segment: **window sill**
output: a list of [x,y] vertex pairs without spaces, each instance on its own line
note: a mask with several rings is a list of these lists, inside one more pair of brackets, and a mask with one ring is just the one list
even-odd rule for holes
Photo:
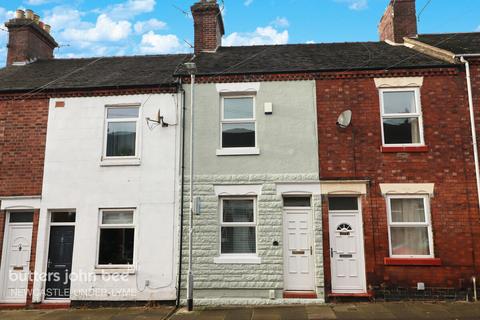
[[443,265],[441,259],[437,258],[390,258],[386,257],[385,259],[384,257],[384,265],[401,266],[406,266],[410,265],[411,266],[439,266]]
[[100,162],[100,166],[102,167],[121,166],[140,166],[141,162],[142,161],[138,158],[132,158],[128,159],[105,159]]
[[384,153],[406,153],[404,152],[413,153],[417,153],[428,152],[429,148],[426,146],[381,146],[380,150]]
[[246,256],[238,255],[227,256],[223,256],[215,257],[214,259],[214,263],[217,264],[261,264],[261,258],[255,255],[244,255]]
[[95,274],[125,274],[132,275],[136,273],[135,269],[134,268],[122,267],[117,268],[107,267],[96,267],[95,270]]
[[259,148],[226,148],[222,149],[217,149],[216,154],[218,156],[226,156],[245,155],[257,155],[261,154]]

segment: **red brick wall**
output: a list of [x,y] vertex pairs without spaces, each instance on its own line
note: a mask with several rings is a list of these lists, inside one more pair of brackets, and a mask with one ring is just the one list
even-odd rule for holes
[[215,51],[221,44],[221,40],[223,33],[223,25],[221,12],[217,3],[208,2],[201,0],[191,7],[194,23],[194,46],[195,54],[204,51]]
[[[384,153],[380,152],[381,138],[379,95],[372,78],[355,79],[317,80],[319,154],[321,179],[327,180],[340,179],[365,179],[370,180],[367,196],[362,197],[364,226],[367,284],[373,286],[384,284],[391,286],[415,286],[417,282],[424,282],[429,287],[456,287],[469,286],[471,276],[480,271],[480,240],[479,217],[470,130],[465,85],[462,75],[437,75],[425,77],[421,93],[425,141],[429,151],[420,153]],[[386,204],[379,187],[379,183],[435,183],[435,194],[431,201],[431,210],[434,238],[435,257],[442,260],[442,266],[384,266],[384,258],[389,256]],[[325,200],[323,214],[324,220],[325,270],[327,291],[330,285],[330,272],[327,205]],[[347,130],[336,127],[337,116],[347,108],[353,111],[352,125]]]
[[403,38],[407,36],[415,36],[417,33],[417,22],[416,15],[415,0],[391,0],[379,24],[378,29],[381,41],[389,40],[398,43],[403,43]]
[[38,99],[16,100],[13,99],[0,101],[0,196],[26,196],[41,195],[42,186],[43,170],[48,114],[48,99]]

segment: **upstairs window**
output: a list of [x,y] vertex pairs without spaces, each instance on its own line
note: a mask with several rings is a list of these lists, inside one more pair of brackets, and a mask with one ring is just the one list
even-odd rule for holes
[[420,145],[424,144],[421,108],[418,88],[412,89],[380,89],[381,101],[382,128],[383,140],[383,145],[389,146]]
[[428,196],[402,196],[390,196],[387,198],[388,204],[388,212],[390,244],[390,257],[396,257],[419,258],[428,258],[433,257],[433,246],[432,231],[430,217]]
[[138,134],[137,136],[139,121],[139,107],[125,107],[107,107],[106,114],[105,151],[104,156],[107,158],[124,158],[131,157],[129,158],[137,157],[138,149]]
[[221,145],[222,149],[235,148],[256,148],[256,127],[254,101],[254,97],[250,96],[241,96],[239,97],[222,97],[221,128]]

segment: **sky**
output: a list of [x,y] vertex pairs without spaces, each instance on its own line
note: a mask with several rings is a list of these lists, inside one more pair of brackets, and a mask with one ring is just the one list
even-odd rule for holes
[[[16,9],[31,9],[41,16],[41,19],[52,26],[52,34],[61,47],[55,50],[55,56],[59,58],[124,55],[165,54],[190,52],[193,41],[193,21],[189,13],[190,7],[196,0],[31,0],[0,0],[0,21],[6,21],[12,17]],[[226,34],[223,40],[223,45],[244,45],[365,41],[378,41],[377,24],[390,0],[217,0],[222,5]],[[421,12],[419,19],[419,33],[462,32],[480,31],[480,0],[417,0],[417,14]],[[0,66],[5,64],[7,39],[8,34],[2,24],[0,31]]]

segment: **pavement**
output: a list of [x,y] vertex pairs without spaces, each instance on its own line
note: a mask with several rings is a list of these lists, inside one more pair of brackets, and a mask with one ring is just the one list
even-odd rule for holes
[[353,303],[328,305],[284,306],[269,307],[251,306],[225,308],[199,308],[193,312],[188,312],[184,309],[175,310],[171,307],[167,306],[152,308],[110,308],[88,309],[44,310],[6,310],[0,311],[1,320],[85,320],[167,320],[298,320],[328,320],[332,319],[347,320],[365,319],[384,320],[397,319],[408,320],[425,319],[442,320],[446,319],[459,320],[480,320],[480,303],[467,303],[459,302],[453,303],[400,302],[396,303]]

